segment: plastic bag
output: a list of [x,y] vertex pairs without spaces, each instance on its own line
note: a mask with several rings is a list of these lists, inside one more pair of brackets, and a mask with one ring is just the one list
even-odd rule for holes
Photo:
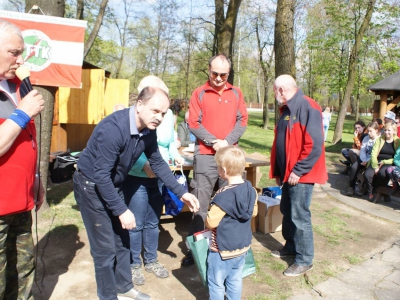
[[[164,185],[162,191],[162,195],[164,199],[165,207],[165,214],[168,215],[177,216],[180,212],[184,206],[184,203],[170,190]],[[185,175],[184,177],[182,166],[181,167],[181,174],[177,175],[174,175],[177,180],[178,183],[181,184],[188,192],[188,187],[186,179]]]

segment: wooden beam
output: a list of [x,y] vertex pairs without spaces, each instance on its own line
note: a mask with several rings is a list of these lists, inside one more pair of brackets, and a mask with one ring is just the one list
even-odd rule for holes
[[393,108],[397,106],[397,105],[400,101],[400,96],[397,96],[388,106],[388,108],[387,106],[388,111],[393,109]]
[[382,94],[380,96],[380,105],[379,118],[383,120],[385,115],[387,111],[387,100],[388,96],[386,92],[382,92]]

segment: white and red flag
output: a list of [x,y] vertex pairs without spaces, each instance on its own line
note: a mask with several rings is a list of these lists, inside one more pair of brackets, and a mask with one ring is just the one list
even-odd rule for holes
[[0,10],[0,18],[8,21],[18,26],[23,34],[25,46],[25,50],[23,54],[24,63],[31,71],[30,79],[32,84],[46,86],[57,86],[77,88],[81,88],[81,73],[83,60],[84,36],[87,22],[80,20],[41,15],[13,12]]

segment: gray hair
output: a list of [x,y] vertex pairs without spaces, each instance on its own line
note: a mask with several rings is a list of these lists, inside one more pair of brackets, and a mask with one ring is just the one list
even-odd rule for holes
[[160,92],[164,94],[168,99],[169,100],[168,94],[161,88],[157,87],[153,87],[147,86],[143,88],[139,94],[137,99],[142,101],[144,104],[153,97],[156,93],[156,92]]
[[15,25],[5,20],[0,19],[0,32],[2,33],[0,36],[0,41],[4,41],[5,34],[11,35],[14,34],[18,36],[22,39],[23,39],[22,33],[20,29]]

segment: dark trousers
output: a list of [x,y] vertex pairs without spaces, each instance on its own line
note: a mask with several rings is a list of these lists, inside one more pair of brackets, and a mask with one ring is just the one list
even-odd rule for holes
[[35,275],[34,248],[31,230],[32,224],[32,216],[30,211],[27,212],[3,216],[0,216],[0,299],[33,299],[31,291]]
[[367,186],[367,191],[368,195],[373,194],[374,187],[375,188],[376,188],[380,186],[385,186],[387,185],[389,181],[389,177],[387,177],[386,173],[386,169],[390,167],[392,165],[382,165],[377,174],[376,175],[374,169],[370,166],[365,170],[364,176]]
[[219,188],[220,188],[226,185],[228,182],[220,178],[219,178],[217,166],[213,155],[196,155],[194,158],[194,173],[193,178],[190,183],[190,186],[193,188],[192,193],[194,195],[198,198],[200,206],[199,211],[193,214],[193,218],[190,226],[188,236],[192,235],[196,232],[204,230],[204,221],[207,215],[208,210],[212,193],[218,180]]
[[73,178],[74,184],[74,195],[80,210],[85,227],[87,232],[90,245],[91,253],[94,263],[98,297],[102,300],[117,300],[117,293],[124,293],[133,288],[130,266],[129,234],[128,230],[122,229],[118,216],[113,216],[110,210],[108,210],[94,183],[90,182],[84,175],[76,171]]
[[355,185],[357,181],[357,176],[358,172],[364,167],[361,165],[361,161],[359,158],[351,165],[350,172],[350,187],[355,188]]

